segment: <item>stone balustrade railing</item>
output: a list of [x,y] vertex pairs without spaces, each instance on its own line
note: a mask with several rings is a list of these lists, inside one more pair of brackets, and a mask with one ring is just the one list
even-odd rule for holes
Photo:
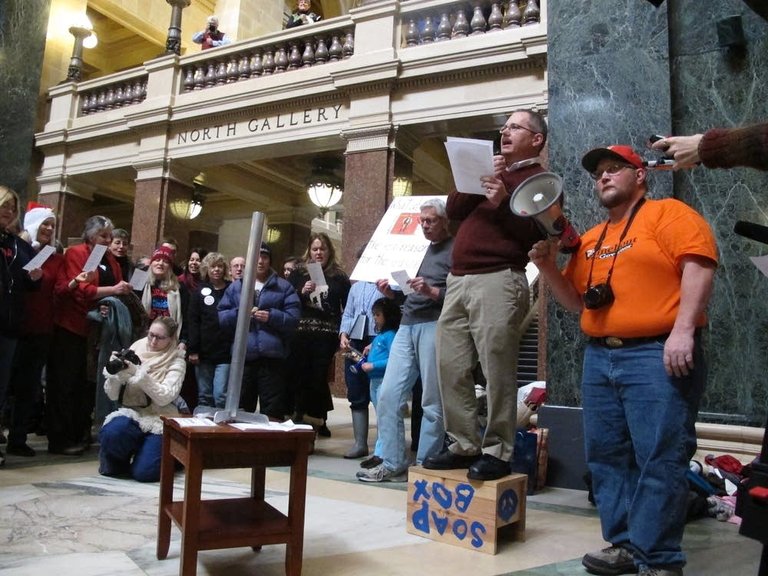
[[220,50],[208,50],[196,58],[183,58],[183,91],[187,92],[283,72],[320,65],[348,58],[354,53],[354,27],[348,17],[340,17],[313,25],[300,27],[294,30],[243,43]]
[[147,90],[148,74],[142,70],[135,70],[131,77],[118,80],[91,88],[86,88],[80,92],[80,114],[84,116],[97,112],[109,110],[143,102],[146,97]]
[[402,45],[407,47],[487,33],[499,30],[541,23],[541,15],[538,0],[509,0],[505,1],[485,0],[477,0],[472,2],[465,1],[448,3],[430,4],[404,2],[401,9],[401,19],[403,26]]
[[[398,3],[390,2],[389,8],[379,10],[379,4],[352,10],[350,14],[308,26],[285,30],[218,48],[192,53],[179,58],[172,66],[180,74],[178,83],[165,79],[153,81],[150,76],[157,67],[152,64],[75,85],[78,115],[86,116],[144,102],[150,85],[153,99],[158,96],[157,91],[169,90],[170,99],[175,95],[331,63],[351,58],[355,53],[355,35],[361,25],[367,36],[374,30],[396,30],[393,49],[396,55],[402,50],[410,51],[410,47],[445,40],[452,40],[541,23],[543,10],[539,6],[547,0],[402,0]],[[383,54],[391,36],[385,34],[378,38],[365,37],[361,66],[367,69],[366,56]]]

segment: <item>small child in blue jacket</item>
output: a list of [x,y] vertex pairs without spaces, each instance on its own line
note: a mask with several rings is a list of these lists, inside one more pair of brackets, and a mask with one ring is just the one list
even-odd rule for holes
[[[378,395],[383,379],[392,343],[401,321],[401,311],[399,306],[391,299],[385,297],[379,299],[374,302],[371,309],[374,318],[377,335],[371,343],[363,351],[367,359],[359,366],[368,375],[370,383],[370,398],[375,410],[378,403]],[[368,468],[378,465],[381,461],[381,453],[380,440],[378,436],[373,455],[369,458],[361,462],[361,467]]]

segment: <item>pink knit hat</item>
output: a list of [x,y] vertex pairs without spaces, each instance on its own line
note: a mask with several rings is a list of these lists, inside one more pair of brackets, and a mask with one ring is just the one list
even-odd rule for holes
[[165,246],[159,246],[153,253],[151,257],[151,261],[158,260],[165,260],[168,264],[173,265],[175,257],[175,253],[176,252]]

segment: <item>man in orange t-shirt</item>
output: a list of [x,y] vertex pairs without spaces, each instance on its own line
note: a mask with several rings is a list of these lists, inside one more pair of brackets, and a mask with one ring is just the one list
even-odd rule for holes
[[537,242],[529,254],[556,298],[566,309],[580,314],[580,326],[589,339],[584,358],[582,390],[586,454],[604,538],[611,546],[585,555],[582,562],[591,574],[681,575],[685,559],[681,546],[686,514],[688,487],[685,474],[696,447],[694,425],[706,373],[699,334],[706,323],[705,309],[710,298],[717,261],[717,250],[713,234],[704,219],[688,206],[674,199],[646,200],[647,182],[642,160],[630,146],[617,145],[591,150],[582,158],[582,165],[594,178],[600,203],[609,212],[607,221],[586,232],[562,275],[556,265],[557,247],[550,241]]

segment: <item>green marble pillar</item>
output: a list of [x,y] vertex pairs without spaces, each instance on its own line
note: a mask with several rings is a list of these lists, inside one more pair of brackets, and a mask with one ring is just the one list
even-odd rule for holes
[[[564,177],[565,208],[576,228],[584,231],[606,217],[594,198],[593,184],[580,166],[580,157],[592,147],[614,143],[631,144],[641,151],[649,134],[691,134],[716,126],[728,127],[768,120],[768,23],[739,0],[678,0],[655,7],[648,1],[572,0],[548,2],[548,53],[550,144],[550,168]],[[768,247],[733,235],[734,222],[741,219],[768,225],[768,173],[748,169],[710,170],[701,167],[681,173],[653,172],[648,179],[652,197],[672,196],[690,204],[710,222],[717,237],[721,258],[711,305],[706,341],[710,375],[700,411],[700,420],[735,424],[764,425],[768,401],[768,281],[747,258],[768,253]],[[552,405],[580,407],[581,360],[584,342],[575,316],[551,302],[548,309],[548,384]],[[718,45],[717,22],[733,14],[741,18],[746,38],[746,49],[738,53]]]
[[[38,94],[45,43],[50,0],[0,0],[0,181],[14,189],[26,200],[30,175],[38,101]],[[30,191],[33,195],[37,190],[33,187]]]

